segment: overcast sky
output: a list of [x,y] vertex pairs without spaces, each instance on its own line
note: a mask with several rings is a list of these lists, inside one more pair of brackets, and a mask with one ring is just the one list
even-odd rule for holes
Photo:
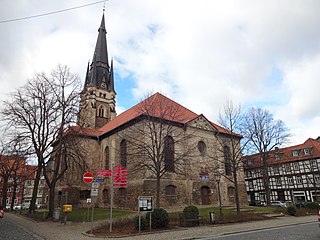
[[[283,120],[293,135],[291,143],[296,144],[301,143],[310,137],[317,138],[320,134],[320,103],[319,99],[320,79],[320,1],[316,0],[194,0],[108,0],[106,4],[106,22],[109,57],[114,57],[115,82],[118,113],[138,103],[148,93],[158,91],[173,99],[198,114],[203,113],[206,117],[215,122],[227,99],[246,107],[259,107],[269,110],[275,118]],[[59,64],[67,64],[83,81],[88,61],[92,58],[102,14],[103,3],[79,9],[21,21],[0,23],[0,100],[4,99],[7,93],[22,85],[37,72],[49,72]],[[24,17],[56,11],[96,2],[99,0],[0,0],[0,21]]]

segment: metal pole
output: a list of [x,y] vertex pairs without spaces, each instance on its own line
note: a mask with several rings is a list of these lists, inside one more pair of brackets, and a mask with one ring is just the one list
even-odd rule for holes
[[109,231],[111,234],[112,230],[112,216],[113,200],[113,173],[112,171],[111,181],[110,190],[111,188],[110,199],[110,218],[109,223],[110,221],[110,227]]
[[94,197],[92,197],[92,208],[91,223],[91,235],[93,232],[93,227],[94,213]]

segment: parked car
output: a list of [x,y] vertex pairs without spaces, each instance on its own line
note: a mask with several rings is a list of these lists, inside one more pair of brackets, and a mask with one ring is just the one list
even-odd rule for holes
[[320,211],[319,209],[318,216],[319,227],[320,229]]
[[272,201],[271,204],[272,207],[279,207],[283,208],[287,207],[286,203],[279,201]]

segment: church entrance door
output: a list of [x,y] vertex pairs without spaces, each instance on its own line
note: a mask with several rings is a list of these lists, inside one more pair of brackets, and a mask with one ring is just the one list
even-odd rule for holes
[[201,195],[202,205],[208,205],[210,204],[210,200],[209,198],[210,188],[208,186],[205,186],[201,187]]

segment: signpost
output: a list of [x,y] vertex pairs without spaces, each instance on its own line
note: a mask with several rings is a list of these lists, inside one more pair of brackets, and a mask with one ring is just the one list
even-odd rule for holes
[[93,179],[93,174],[91,172],[87,172],[83,174],[83,181],[86,183],[92,183],[94,178]]

